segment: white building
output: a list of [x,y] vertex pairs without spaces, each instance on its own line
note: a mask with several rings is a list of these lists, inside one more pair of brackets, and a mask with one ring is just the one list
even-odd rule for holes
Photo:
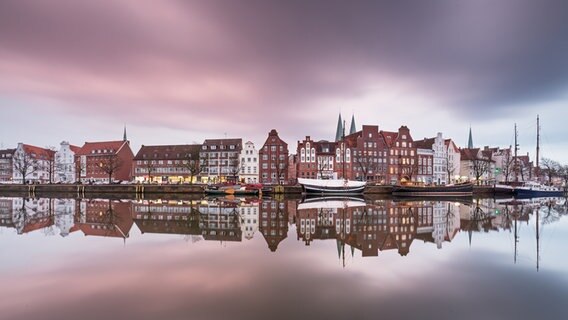
[[19,142],[13,157],[13,181],[24,181],[45,183],[48,182],[53,182],[53,177],[55,169],[55,165],[54,156],[55,152],[51,150],[21,143]]
[[255,232],[259,230],[259,203],[244,203],[239,206],[239,215],[241,220],[240,223],[242,235],[245,239],[250,240],[254,237]]
[[448,184],[448,174],[447,165],[448,159],[447,149],[445,146],[445,142],[440,131],[435,138],[432,145],[433,155],[433,183],[440,185]]
[[460,151],[456,144],[450,139],[446,139],[445,142],[447,158],[447,167],[448,179],[449,183],[455,183],[460,181],[461,173],[460,169],[461,165],[461,156]]
[[75,199],[55,199],[54,202],[54,221],[55,225],[59,230],[62,237],[68,236],[72,231],[71,229],[75,226],[74,219],[76,204]]
[[81,148],[76,146],[70,145],[68,141],[64,141],[60,143],[60,148],[55,154],[55,171],[54,182],[69,183],[76,181],[75,153]]
[[257,151],[253,142],[247,141],[244,146],[241,152],[241,159],[240,163],[241,167],[240,174],[240,180],[247,183],[259,183],[259,156]]

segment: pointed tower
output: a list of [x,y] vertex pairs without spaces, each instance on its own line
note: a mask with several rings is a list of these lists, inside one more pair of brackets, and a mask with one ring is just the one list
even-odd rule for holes
[[356,131],[356,126],[354,116],[353,114],[352,116],[350,128],[350,130],[349,134],[354,134]]
[[339,114],[337,126],[335,140],[336,142],[341,140],[343,135],[343,124],[341,114]]
[[469,134],[468,143],[468,147],[469,149],[473,149],[473,143],[472,134],[471,125],[470,127]]
[[127,141],[128,140],[127,137],[126,124],[124,127],[123,137],[123,141]]

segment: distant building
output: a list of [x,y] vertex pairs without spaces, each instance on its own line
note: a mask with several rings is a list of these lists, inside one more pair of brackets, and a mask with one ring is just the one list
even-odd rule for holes
[[296,183],[293,181],[296,181],[298,177],[297,178],[298,168],[298,158],[297,154],[290,154],[288,158],[288,178],[291,182],[292,183]]
[[55,152],[45,148],[19,143],[14,153],[12,165],[13,163],[12,177],[13,181],[20,182],[24,181],[36,183],[48,183],[53,181],[55,170],[55,165],[54,158]]
[[199,156],[200,164],[204,167],[200,174],[202,182],[211,182],[213,183],[229,181],[237,181],[241,170],[240,157],[242,149],[242,138],[233,138],[229,139],[206,139],[202,145]]
[[133,169],[134,179],[139,182],[177,183],[185,183],[189,182],[193,183],[197,182],[201,171],[199,154],[201,150],[201,145],[197,144],[189,145],[169,145],[147,146],[143,145],[136,155],[133,159]]
[[[381,183],[385,183],[387,175],[388,165],[388,148],[383,136],[381,134],[377,125],[363,125],[362,129],[345,137],[352,149],[352,168],[354,173],[351,176],[352,178],[363,181],[372,181]],[[352,129],[354,126],[354,119],[352,119]]]
[[413,143],[413,139],[407,126],[401,126],[397,132],[380,131],[389,149],[389,168],[387,174],[387,183],[394,184],[407,181],[415,181],[417,172],[416,149]]
[[16,150],[14,149],[2,149],[4,150],[0,150],[0,183],[3,182],[8,182],[12,181],[13,177],[13,157]]
[[460,150],[460,159],[461,161],[460,172],[462,176],[462,180],[471,181],[476,184],[483,185],[495,183],[494,173],[495,169],[495,163],[492,159],[492,153],[488,150],[484,151],[479,148],[468,149],[470,148],[464,148]]
[[460,181],[461,174],[460,171],[461,163],[460,165],[461,160],[460,151],[456,144],[450,139],[445,139],[444,143],[446,148],[447,156],[447,167],[446,167],[448,174],[448,179],[449,183],[456,183]]
[[241,158],[240,162],[241,166],[240,175],[240,180],[247,183],[259,183],[259,159],[258,150],[256,150],[254,143],[250,141],[247,141],[244,146],[241,152]]
[[132,164],[134,156],[128,140],[118,141],[86,142],[76,154],[76,159],[77,171],[82,182],[109,182],[109,171],[112,171],[112,179],[117,180],[130,181],[132,174]]
[[271,184],[288,183],[288,159],[289,153],[288,148],[288,144],[281,139],[275,129],[272,129],[269,133],[267,138],[263,146],[259,151],[260,182],[264,184]]
[[[432,176],[427,179],[431,184],[444,185],[449,183],[447,165],[448,159],[447,148],[445,145],[445,141],[442,136],[442,133],[438,133],[436,137],[432,138],[425,138],[422,140],[415,141],[415,146],[419,149],[428,149],[432,151],[432,157],[431,172],[427,173]],[[425,166],[419,155],[418,166]]]
[[64,141],[60,143],[60,149],[55,152],[55,171],[54,182],[69,183],[75,182],[77,180],[76,173],[76,168],[75,155],[80,149],[80,147],[72,145],[68,141]]

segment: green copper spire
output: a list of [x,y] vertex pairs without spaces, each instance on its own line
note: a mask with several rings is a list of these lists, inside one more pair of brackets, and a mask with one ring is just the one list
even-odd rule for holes
[[356,131],[356,127],[354,115],[352,115],[351,123],[350,127],[350,131],[349,134],[354,134]]
[[126,125],[124,127],[123,137],[123,141],[127,141],[127,138]]
[[335,140],[336,142],[341,140],[343,135],[343,124],[341,114],[339,114],[339,115],[336,132]]
[[469,135],[468,144],[468,148],[471,149],[473,148],[473,144],[472,133],[471,127],[470,126]]

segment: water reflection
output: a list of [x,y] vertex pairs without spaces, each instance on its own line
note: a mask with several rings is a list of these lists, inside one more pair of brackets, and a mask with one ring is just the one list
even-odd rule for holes
[[475,234],[504,230],[514,233],[515,259],[517,255],[516,250],[518,224],[535,217],[538,233],[544,225],[553,223],[568,212],[565,199],[477,199],[466,201],[420,200],[402,201],[390,198],[386,199],[329,198],[297,200],[244,198],[206,198],[198,200],[122,200],[98,199],[0,198],[0,227],[14,229],[19,235],[35,232],[65,237],[74,232],[81,232],[87,236],[128,239],[133,224],[144,234],[173,234],[182,235],[193,242],[200,241],[240,242],[262,236],[269,250],[274,252],[287,237],[290,227],[294,227],[297,240],[308,246],[315,242],[326,241],[335,241],[340,260],[359,251],[363,257],[376,256],[385,251],[395,251],[401,256],[407,256],[413,243],[432,243],[440,250],[446,242],[451,242],[460,231],[466,232],[471,245]]

